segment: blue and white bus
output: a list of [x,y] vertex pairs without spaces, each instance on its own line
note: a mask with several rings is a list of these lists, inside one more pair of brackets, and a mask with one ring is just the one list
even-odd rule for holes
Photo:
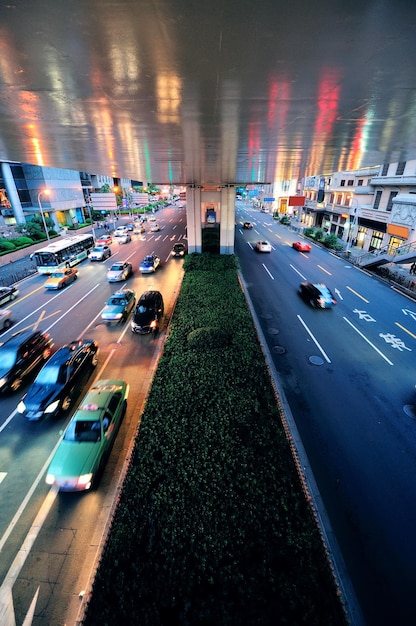
[[66,238],[57,240],[38,250],[31,255],[36,265],[38,272],[44,274],[50,274],[61,268],[72,267],[88,257],[89,253],[95,245],[94,237],[90,234],[81,234]]

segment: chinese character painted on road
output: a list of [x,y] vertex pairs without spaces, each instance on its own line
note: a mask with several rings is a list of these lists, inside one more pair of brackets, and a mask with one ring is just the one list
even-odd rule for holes
[[410,348],[406,347],[405,343],[399,338],[398,338],[394,335],[390,333],[380,333],[379,336],[383,338],[389,345],[390,343],[393,348],[396,348],[400,350],[400,351],[405,350],[412,351]]
[[365,311],[361,311],[357,309],[355,309],[354,308],[353,313],[357,313],[359,315],[359,319],[362,319],[369,322],[374,322],[376,321],[370,314]]

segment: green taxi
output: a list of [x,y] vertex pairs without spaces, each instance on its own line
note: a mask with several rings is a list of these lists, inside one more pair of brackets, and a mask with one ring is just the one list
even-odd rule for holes
[[126,410],[129,391],[129,386],[125,381],[119,380],[106,379],[97,381],[93,384],[76,410],[65,430],[47,471],[46,483],[54,486],[63,491],[80,491],[90,489],[98,478],[108,458],[122,420]]

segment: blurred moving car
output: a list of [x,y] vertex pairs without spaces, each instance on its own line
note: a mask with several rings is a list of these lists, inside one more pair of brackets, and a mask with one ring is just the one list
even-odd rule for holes
[[140,272],[143,273],[154,273],[160,264],[160,259],[157,255],[153,254],[151,255],[147,255],[143,260],[140,265]]
[[116,239],[119,244],[125,244],[131,242],[131,236],[129,232],[126,232],[126,233],[118,235]]
[[271,244],[267,241],[257,241],[256,244],[255,249],[259,252],[267,252],[267,253],[271,252],[272,248]]
[[99,351],[97,342],[89,339],[81,341],[75,341],[63,346],[52,355],[39,372],[36,378],[17,407],[17,411],[23,415],[30,421],[38,421],[45,417],[54,417],[60,413],[66,412],[97,364]]
[[0,345],[0,392],[11,391],[17,391],[26,377],[32,373],[43,363],[49,358],[53,344],[53,340],[48,333],[39,331],[25,330],[13,334],[7,341]]
[[61,289],[74,282],[78,277],[78,270],[73,268],[67,268],[52,273],[43,285],[47,289]]
[[110,297],[101,313],[101,318],[107,322],[122,322],[126,320],[128,316],[135,306],[136,302],[136,292],[131,289],[124,289],[115,293]]
[[4,330],[9,329],[13,322],[13,315],[11,310],[9,309],[4,309],[0,310],[0,330]]
[[338,303],[337,302],[330,290],[324,283],[312,283],[305,281],[300,284],[299,289],[299,293],[302,298],[312,306],[323,309],[327,308],[331,308]]
[[19,295],[19,291],[17,287],[12,286],[10,287],[0,287],[0,306],[4,305],[6,303],[13,300]]
[[254,226],[254,224],[250,222],[247,221],[243,223],[243,229],[252,229]]
[[133,333],[143,334],[154,333],[158,332],[164,312],[164,304],[162,295],[159,291],[153,290],[144,292],[140,297],[133,315],[131,323],[131,329]]
[[185,256],[186,252],[186,247],[184,243],[175,243],[172,249],[171,253],[173,257],[181,257]]
[[103,235],[96,241],[96,245],[99,246],[103,245],[107,245],[111,244],[113,240],[111,235]]
[[126,261],[114,262],[107,272],[107,281],[112,282],[123,281],[130,277],[133,273],[132,264]]
[[125,225],[121,225],[116,228],[113,234],[115,236],[113,237],[118,237],[127,233],[128,231],[127,227]]
[[94,247],[90,253],[89,257],[90,261],[102,261],[110,257],[112,253],[110,247],[106,244],[102,244],[104,245],[98,245]]
[[152,232],[156,232],[160,231],[160,227],[158,223],[153,223],[151,226],[151,227],[150,231]]
[[129,392],[129,385],[123,380],[106,379],[95,382],[89,390],[76,410],[67,427],[49,466],[45,480],[48,485],[54,485],[63,491],[82,491],[89,490],[98,480],[110,453],[120,425],[126,411]]
[[293,242],[292,247],[296,250],[302,252],[309,252],[312,250],[312,246],[311,245],[301,241],[296,241],[298,242]]
[[145,227],[140,223],[136,223],[133,232],[133,234],[141,234],[145,232]]
[[126,227],[128,231],[133,231],[134,229],[134,224],[132,223],[128,223],[127,222]]

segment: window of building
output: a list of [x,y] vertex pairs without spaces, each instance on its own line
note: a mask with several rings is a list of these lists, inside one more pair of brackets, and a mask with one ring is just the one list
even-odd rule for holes
[[373,231],[369,247],[370,252],[377,249],[381,249],[384,235],[382,232],[374,231]]
[[347,186],[353,186],[354,181],[352,180],[348,180],[347,182]]
[[364,183],[363,179],[358,179],[357,184],[357,186],[363,186],[363,181]]
[[394,198],[398,195],[398,191],[391,191],[390,194],[386,209],[386,211],[392,211],[393,201]]
[[340,186],[345,186],[345,179],[344,179],[340,181]]
[[381,199],[382,193],[382,191],[381,190],[377,191],[376,191],[373,208],[378,210]]
[[336,204],[341,205],[342,203],[342,194],[337,194],[336,197]]
[[405,172],[404,171],[406,165],[406,162],[399,162],[397,166],[396,175],[401,175]]
[[384,164],[382,169],[381,176],[387,176],[388,171],[389,167],[389,166],[388,162],[387,164]]

